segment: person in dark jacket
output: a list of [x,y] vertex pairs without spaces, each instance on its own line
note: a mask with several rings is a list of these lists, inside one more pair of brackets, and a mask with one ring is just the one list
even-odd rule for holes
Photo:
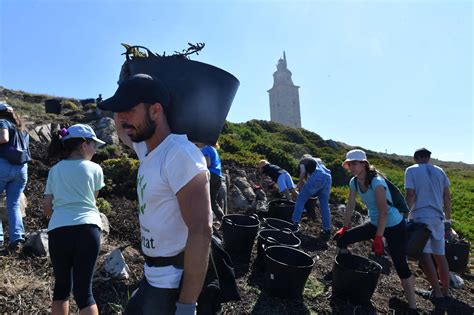
[[287,171],[276,165],[270,163],[266,160],[260,160],[258,167],[258,171],[268,176],[278,185],[279,193],[284,195],[288,200],[292,200],[296,198],[297,194],[294,183],[290,175]]
[[[25,239],[25,234],[20,207],[20,199],[27,182],[28,163],[18,164],[14,164],[7,159],[5,148],[12,146],[15,132],[19,131],[27,147],[29,144],[29,138],[28,134],[25,130],[21,119],[14,111],[12,107],[5,103],[0,103],[0,193],[6,191],[6,202],[8,214],[9,234],[9,244],[6,251],[12,252],[20,250]],[[4,239],[3,229],[1,219],[0,221],[0,244],[3,245]]]

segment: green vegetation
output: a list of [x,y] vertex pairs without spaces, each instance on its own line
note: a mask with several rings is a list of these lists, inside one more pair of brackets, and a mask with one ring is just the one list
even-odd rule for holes
[[118,158],[105,160],[101,163],[106,181],[106,185],[101,192],[106,196],[111,194],[124,196],[129,199],[136,200],[136,189],[137,173],[139,164],[138,160],[130,158],[125,154]]
[[310,274],[305,285],[303,295],[309,299],[313,299],[323,294],[325,286],[321,282],[317,280],[315,274]]
[[103,198],[99,197],[96,202],[99,212],[100,212],[106,215],[107,216],[110,214],[111,210],[111,206],[109,202]]
[[[243,166],[255,166],[260,159],[266,158],[271,162],[284,168],[294,176],[298,175],[297,164],[300,157],[307,153],[322,159],[326,166],[331,169],[333,180],[333,187],[331,197],[331,202],[337,204],[346,203],[348,192],[347,185],[351,176],[341,166],[347,151],[354,148],[331,141],[326,141],[313,132],[298,128],[290,128],[274,122],[252,120],[245,123],[236,123],[226,122],[219,140],[221,158],[225,161],[232,161]],[[450,178],[451,186],[454,230],[474,242],[474,167],[465,164],[440,162]],[[404,183],[404,169],[412,164],[411,158],[374,152],[364,149],[367,153],[368,159],[396,185],[403,191]],[[357,208],[364,208],[359,199]]]

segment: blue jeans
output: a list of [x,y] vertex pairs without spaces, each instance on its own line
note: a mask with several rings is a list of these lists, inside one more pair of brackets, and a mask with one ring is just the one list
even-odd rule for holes
[[322,219],[323,230],[327,231],[331,231],[331,221],[329,205],[329,197],[332,179],[330,174],[325,173],[321,171],[315,170],[308,178],[297,198],[295,207],[292,218],[293,222],[300,222],[304,207],[307,201],[313,196],[317,196],[319,200]]
[[[11,244],[19,240],[24,240],[24,227],[21,214],[20,205],[20,198],[27,182],[27,171],[28,167],[26,163],[22,165],[14,165],[2,158],[0,158],[0,192],[6,191],[6,202],[8,214],[9,232],[9,242]],[[4,242],[4,236],[1,218],[0,221],[0,241]]]
[[138,288],[132,295],[126,307],[124,314],[127,315],[152,315],[156,314],[169,315],[175,315],[176,303],[178,300],[180,292],[179,288],[175,289],[157,288],[150,285],[144,277],[140,283]]

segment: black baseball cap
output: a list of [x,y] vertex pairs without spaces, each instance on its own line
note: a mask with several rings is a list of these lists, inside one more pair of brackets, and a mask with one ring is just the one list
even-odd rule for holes
[[414,154],[414,158],[426,157],[430,157],[431,156],[431,152],[427,149],[425,148],[419,148],[421,149],[417,149]]
[[131,76],[120,83],[118,88],[113,96],[97,104],[98,107],[104,110],[115,112],[124,112],[141,103],[151,103],[149,104],[160,103],[166,110],[169,106],[170,100],[170,93],[164,84],[158,78],[145,74],[136,74]]

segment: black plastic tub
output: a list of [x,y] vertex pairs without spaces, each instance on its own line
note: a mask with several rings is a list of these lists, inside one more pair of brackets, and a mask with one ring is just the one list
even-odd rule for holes
[[222,226],[224,246],[225,248],[234,259],[239,257],[239,260],[250,261],[250,257],[253,246],[259,227],[259,221],[255,216],[251,216],[239,214],[229,214],[222,217]]
[[178,134],[186,134],[190,141],[215,145],[222,129],[239,85],[238,79],[231,74],[215,66],[177,56],[168,56],[164,57],[156,55],[148,50],[149,57],[130,59],[127,53],[128,60],[123,64],[119,82],[132,75],[141,73],[151,75],[161,80],[171,93],[171,105],[167,114],[170,127],[172,132]]
[[298,248],[301,244],[301,240],[297,237],[288,229],[284,231],[277,230],[273,229],[263,229],[258,232],[257,237],[257,252],[256,263],[263,265],[264,259],[264,248],[266,248],[275,245],[280,245],[294,248]]
[[377,286],[379,276],[382,270],[382,266],[374,261],[367,258],[356,255],[346,254],[336,255],[333,270],[332,295],[335,298],[346,300],[355,305],[370,305],[370,300]]
[[445,244],[445,253],[449,266],[449,270],[454,272],[461,273],[465,273],[468,265],[469,256],[470,248],[470,244],[467,242],[462,242],[447,241]]
[[293,233],[295,233],[299,232],[299,230],[298,226],[291,223],[287,221],[275,218],[264,218],[263,221],[263,226],[267,228],[284,231],[285,230],[289,230]]
[[269,295],[281,298],[294,299],[298,299],[302,297],[303,291],[308,277],[315,262],[313,258],[302,251],[291,247],[277,245],[265,248],[265,256],[264,277],[265,289]]
[[295,205],[295,203],[291,201],[284,199],[277,199],[270,201],[268,207],[269,207],[268,216],[268,217],[280,219],[288,222],[292,222],[292,217]]
[[60,114],[61,113],[62,105],[61,100],[59,99],[46,99],[45,102],[45,112],[48,113]]

